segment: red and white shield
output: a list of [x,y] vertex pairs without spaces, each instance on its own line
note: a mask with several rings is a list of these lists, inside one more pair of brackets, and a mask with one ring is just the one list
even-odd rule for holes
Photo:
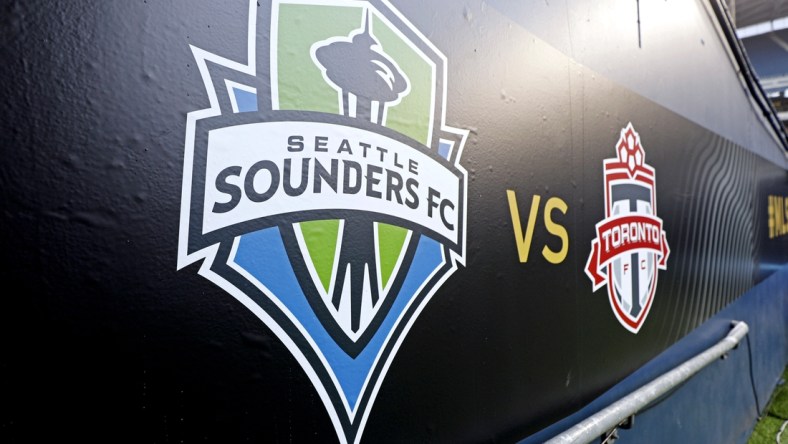
[[597,238],[592,241],[592,250],[585,270],[594,285],[594,292],[606,284],[612,310],[621,324],[631,332],[638,333],[651,308],[657,283],[657,269],[666,269],[666,262],[669,251],[661,219],[657,216],[655,174],[654,169],[645,163],[645,154],[638,135],[630,123],[622,131],[617,146],[617,158],[604,160],[605,204],[605,219],[596,224]]

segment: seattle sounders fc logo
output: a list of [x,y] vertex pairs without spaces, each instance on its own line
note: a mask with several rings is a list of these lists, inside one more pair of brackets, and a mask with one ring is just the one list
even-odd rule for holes
[[211,107],[190,113],[187,118],[178,268],[202,260],[199,273],[228,292],[259,317],[285,343],[308,375],[325,404],[341,442],[358,442],[378,391],[400,344],[428,300],[465,259],[466,173],[459,163],[467,132],[445,125],[446,59],[408,20],[385,1],[315,0],[284,0],[269,2],[249,2],[247,59],[234,61],[192,46]]
[[641,144],[640,137],[630,123],[621,132],[616,148],[617,158],[604,160],[605,204],[605,219],[596,224],[597,238],[592,241],[592,250],[586,266],[586,273],[592,281],[594,291],[607,286],[610,305],[616,317],[623,326],[632,333],[638,333],[651,308],[657,283],[657,269],[667,269],[667,259],[670,252],[661,220],[656,213],[656,180],[654,168],[645,163],[645,151]]

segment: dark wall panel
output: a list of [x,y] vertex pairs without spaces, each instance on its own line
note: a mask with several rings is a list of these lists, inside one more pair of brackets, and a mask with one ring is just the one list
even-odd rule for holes
[[[2,277],[7,289],[0,305],[0,333],[5,357],[0,359],[0,390],[8,407],[0,414],[0,442],[39,442],[56,435],[85,442],[517,442],[576,412],[767,281],[788,264],[788,171],[757,153],[785,149],[776,141],[770,146],[746,147],[571,57],[554,37],[550,45],[523,25],[521,10],[439,1],[305,4],[271,35],[276,12],[287,14],[289,2],[5,2],[0,15],[3,163],[0,163]],[[207,170],[225,160],[213,155],[222,128],[298,121],[299,131],[324,123],[332,137],[381,137],[403,153],[419,153],[422,184],[450,171],[464,197],[453,202],[465,211],[457,232],[464,232],[454,244],[438,230],[402,213],[380,211],[379,200],[367,199],[363,208],[346,208],[328,191],[308,204],[326,207],[291,210],[309,199],[294,198],[282,215],[253,218],[212,233],[202,232],[202,191],[215,185]],[[333,341],[349,331],[329,310],[289,316],[296,306],[320,307],[320,299],[274,287],[292,275],[300,288],[308,288],[308,268],[297,259],[299,235],[286,232],[293,224],[315,220],[357,221],[362,230],[372,221],[403,227],[425,243],[401,249],[415,270],[432,255],[444,260],[391,326],[376,318],[392,332],[377,350],[375,339],[359,339],[361,346]],[[653,167],[656,212],[671,252],[665,270],[653,268],[643,276],[656,277],[646,316],[630,329],[616,318],[606,286],[595,291],[586,270],[598,224],[607,217],[604,161],[616,158],[621,132],[629,125],[639,134],[646,165]],[[363,28],[361,21],[343,25],[346,11],[357,11],[359,20],[372,20],[380,60],[400,58],[392,72],[399,70],[409,75],[409,94],[427,94],[426,77],[437,92],[434,102],[399,113],[394,105],[388,108],[388,124],[364,120],[320,107],[334,94],[305,52],[286,52],[325,29],[325,35],[306,42],[349,40],[348,31]],[[573,7],[547,17],[570,46],[584,12]],[[370,359],[371,383],[360,389],[359,414],[346,414],[342,398],[366,371],[358,362]],[[528,261],[521,260],[512,212],[518,215],[523,234],[533,220]],[[269,280],[260,286],[233,265],[249,250],[248,269],[258,267]],[[650,64],[679,63],[644,48],[641,59]],[[279,154],[265,132],[257,161]],[[230,97],[225,79],[255,90]],[[425,119],[434,119],[433,137],[417,141]],[[272,78],[271,45],[283,44],[274,65],[282,77]],[[256,76],[243,71],[253,41]],[[361,242],[348,264],[376,250]],[[785,338],[769,339],[759,353],[785,346]],[[417,272],[392,273],[404,289]],[[249,38],[249,10],[256,19],[256,33]],[[370,5],[372,19],[363,19],[359,6]],[[413,66],[434,65],[434,78]],[[323,335],[302,332],[313,321]],[[714,97],[685,97],[715,106]],[[335,384],[344,362],[350,376]],[[214,104],[215,117],[198,114]],[[607,56],[624,69],[613,48]],[[278,87],[281,109],[270,99]],[[763,126],[734,131],[764,133]],[[714,69],[731,69],[726,57]]]

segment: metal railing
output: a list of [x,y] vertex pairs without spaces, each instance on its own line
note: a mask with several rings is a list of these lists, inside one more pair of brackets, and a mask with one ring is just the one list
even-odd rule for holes
[[560,444],[579,443],[586,444],[605,435],[620,426],[653,401],[688,379],[718,358],[737,346],[740,341],[749,331],[748,325],[741,321],[732,321],[733,328],[725,338],[709,348],[602,410],[548,441],[547,444]]

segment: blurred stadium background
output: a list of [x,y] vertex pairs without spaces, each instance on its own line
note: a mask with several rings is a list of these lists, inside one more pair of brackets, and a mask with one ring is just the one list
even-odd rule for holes
[[727,0],[728,9],[732,20],[737,30],[737,34],[743,45],[763,89],[770,99],[784,126],[788,124],[788,1],[782,0]]

